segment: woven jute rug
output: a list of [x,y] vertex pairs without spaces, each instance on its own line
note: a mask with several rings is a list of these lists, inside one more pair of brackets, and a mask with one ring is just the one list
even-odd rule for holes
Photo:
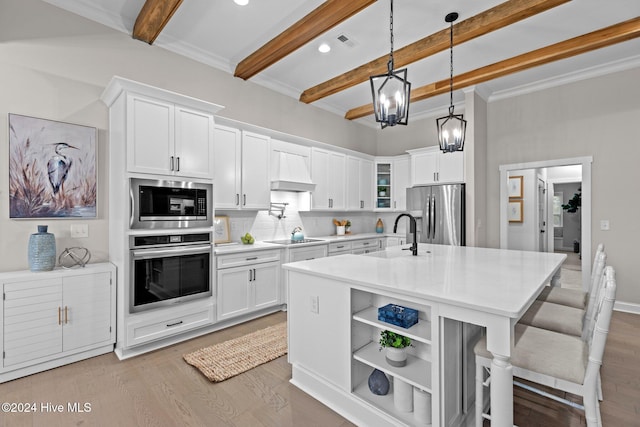
[[185,361],[199,370],[212,382],[220,382],[277,358],[287,353],[287,331],[286,322],[282,322],[276,325],[259,330],[241,337],[210,346],[182,356]]

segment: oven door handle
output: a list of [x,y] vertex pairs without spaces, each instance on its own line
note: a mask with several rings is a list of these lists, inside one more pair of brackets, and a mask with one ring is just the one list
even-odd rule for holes
[[137,259],[146,259],[160,256],[185,255],[200,254],[210,252],[212,248],[210,244],[208,245],[183,246],[179,247],[158,249],[153,249],[133,250],[132,253],[133,257]]

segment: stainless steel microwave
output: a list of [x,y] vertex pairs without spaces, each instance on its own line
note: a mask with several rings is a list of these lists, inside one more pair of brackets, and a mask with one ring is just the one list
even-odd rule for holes
[[130,178],[130,199],[131,203],[130,216],[130,229],[173,229],[203,227],[210,227],[213,223],[213,199],[212,184],[183,181],[157,180],[134,178]]

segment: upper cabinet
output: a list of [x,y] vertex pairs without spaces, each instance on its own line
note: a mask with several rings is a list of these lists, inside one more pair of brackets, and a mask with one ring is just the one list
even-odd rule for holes
[[316,185],[316,189],[312,192],[311,203],[311,208],[315,210],[345,210],[345,195],[346,155],[314,147],[312,148],[311,163],[311,172],[312,180]]
[[214,135],[214,164],[215,172],[214,203],[215,209],[268,209],[270,204],[269,151],[269,137],[224,126],[216,125]]
[[411,186],[436,184],[459,183],[464,182],[464,157],[463,152],[443,153],[437,146],[422,149],[410,150],[411,162]]
[[406,190],[410,186],[410,163],[408,155],[391,157],[378,157],[375,166],[375,181],[374,185],[375,193],[375,201],[374,206],[376,210],[402,211],[406,210]]
[[347,156],[346,161],[346,189],[347,193],[346,198],[346,206],[348,210],[364,210],[371,211],[373,206],[372,199],[373,170],[374,166],[373,161],[352,156]]
[[117,77],[114,77],[102,96],[103,101],[110,107],[110,132],[125,142],[127,172],[211,179],[214,174],[213,139],[214,127],[214,113],[223,108],[217,105]]

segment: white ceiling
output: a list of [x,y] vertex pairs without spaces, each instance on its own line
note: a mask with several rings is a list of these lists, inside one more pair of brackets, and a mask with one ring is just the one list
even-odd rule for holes
[[[324,0],[251,0],[247,6],[238,6],[231,0],[185,0],[153,44],[234,74],[237,63],[320,5]],[[389,0],[380,0],[250,79],[254,82],[298,99],[303,91],[351,69],[389,53]],[[574,0],[550,10],[454,47],[454,74],[458,74],[640,16],[640,0]],[[477,86],[478,90],[490,99],[621,69],[640,66],[640,39],[636,39],[491,81]],[[446,14],[454,11],[460,14],[459,22],[503,2],[503,0],[395,0],[394,5],[394,45],[396,49],[448,27],[444,19]],[[50,3],[129,34],[145,0],[44,0]],[[449,51],[444,51],[408,66],[408,78],[414,88],[449,78]],[[315,102],[317,106],[343,116],[347,110],[372,102],[369,81]],[[449,94],[410,104],[410,121],[421,117],[446,113]],[[332,51],[323,55],[316,49],[321,42],[329,42]],[[342,33],[354,43],[350,48],[336,39]],[[373,115],[357,121],[374,126]],[[454,102],[463,102],[462,90],[454,94]]]

